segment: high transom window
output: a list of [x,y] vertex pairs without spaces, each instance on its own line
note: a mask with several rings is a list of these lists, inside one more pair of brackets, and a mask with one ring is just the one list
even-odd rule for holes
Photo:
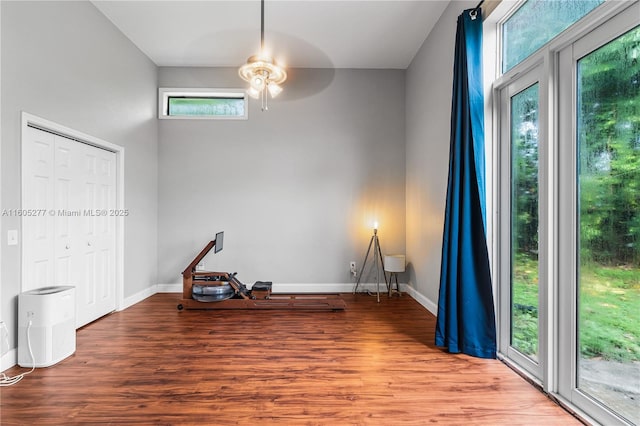
[[502,72],[506,72],[525,59],[545,44],[591,11],[596,7],[604,2],[604,0],[526,0],[505,22],[502,27],[503,54],[502,59]]
[[235,90],[223,89],[177,89],[159,88],[159,118],[164,119],[172,118],[177,119],[247,119],[248,109],[246,93],[239,89]]

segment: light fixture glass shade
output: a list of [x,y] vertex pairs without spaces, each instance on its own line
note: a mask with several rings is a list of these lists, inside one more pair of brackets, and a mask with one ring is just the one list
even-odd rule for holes
[[247,91],[248,95],[254,99],[259,99],[260,95],[261,92],[257,90],[252,87],[248,87],[250,88]]
[[263,90],[265,86],[265,80],[263,76],[259,75],[253,75],[250,81],[250,87],[259,92]]
[[274,98],[279,94],[281,93],[283,89],[282,88],[281,86],[275,83],[269,83],[267,87],[270,94],[271,94],[272,98]]

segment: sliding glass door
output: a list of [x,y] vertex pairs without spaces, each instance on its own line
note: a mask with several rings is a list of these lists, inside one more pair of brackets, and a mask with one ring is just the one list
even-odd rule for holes
[[636,6],[628,14],[621,14],[561,51],[560,65],[560,164],[567,167],[561,171],[560,192],[560,306],[568,308],[560,313],[560,393],[602,423],[609,424],[620,422],[640,423],[640,28],[637,17],[639,13]]
[[[493,85],[495,130],[499,143],[492,167],[497,171],[495,209],[497,246],[494,269],[498,284],[498,322],[500,355],[590,422],[608,425],[640,425],[640,1],[601,2],[525,0],[509,10],[497,24],[503,64],[511,50],[517,53],[515,63],[504,67]],[[573,17],[561,32],[553,32],[544,20],[531,21],[531,15],[542,16],[546,9],[551,14],[562,12]],[[531,39],[538,37],[545,40],[530,49]]]

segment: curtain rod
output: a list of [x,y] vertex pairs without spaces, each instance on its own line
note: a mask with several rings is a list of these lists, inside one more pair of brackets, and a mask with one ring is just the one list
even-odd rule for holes
[[472,20],[474,20],[477,18],[478,12],[479,11],[481,11],[481,6],[484,2],[484,0],[480,0],[480,1],[474,9],[470,9],[470,11],[469,13]]

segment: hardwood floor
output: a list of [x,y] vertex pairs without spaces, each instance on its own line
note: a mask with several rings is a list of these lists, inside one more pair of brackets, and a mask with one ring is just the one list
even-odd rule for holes
[[[385,295],[379,305],[372,296],[344,294],[348,309],[343,312],[259,311],[176,311],[180,294],[158,294],[124,311],[112,314],[79,330],[77,334],[77,351],[73,356],[52,367],[38,369],[15,386],[1,388],[0,421],[2,425],[29,424],[172,424],[241,425],[270,424],[393,425],[450,424],[571,425],[579,422],[499,361],[448,354],[433,345],[435,318],[408,295],[388,299]],[[5,373],[12,375],[25,370],[15,367]]]

